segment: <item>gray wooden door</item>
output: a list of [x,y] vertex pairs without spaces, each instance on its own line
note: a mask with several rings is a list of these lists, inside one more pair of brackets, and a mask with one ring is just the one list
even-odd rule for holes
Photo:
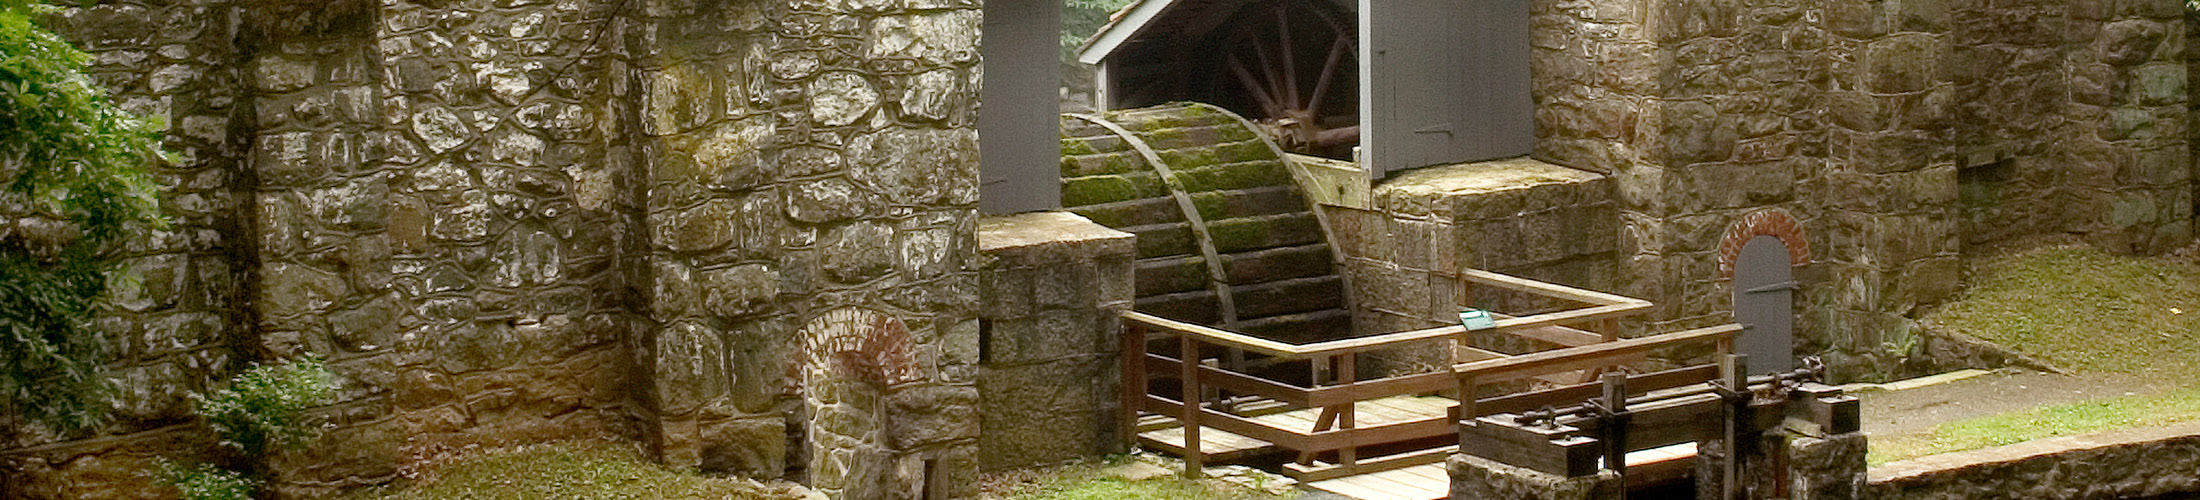
[[981,26],[984,36],[980,51],[983,68],[978,123],[980,142],[980,206],[985,213],[1002,214],[1059,208],[1059,168],[1060,162],[1059,103],[1060,68],[1059,1],[985,1]]
[[1749,355],[1749,366],[1754,371],[1788,370],[1793,368],[1793,291],[1798,287],[1792,276],[1792,266],[1787,247],[1779,238],[1772,236],[1756,236],[1744,245],[1736,261],[1733,284],[1736,321],[1746,327],[1735,343],[1737,353]]
[[1526,155],[1534,146],[1529,66],[1529,0],[1359,0],[1361,115],[1363,159],[1373,175],[1424,166]]

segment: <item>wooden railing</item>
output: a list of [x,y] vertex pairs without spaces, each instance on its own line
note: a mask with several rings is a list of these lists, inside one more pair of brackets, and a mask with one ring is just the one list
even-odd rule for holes
[[[1584,384],[1473,401],[1472,397],[1448,414],[1360,427],[1356,403],[1395,396],[1450,391],[1472,396],[1480,385],[1573,371],[1589,372],[1642,360],[1649,351],[1687,343],[1716,341],[1723,355],[1740,326],[1730,325],[1623,340],[1618,337],[1617,319],[1648,312],[1650,302],[1475,270],[1460,273],[1463,287],[1482,286],[1579,303],[1585,307],[1520,317],[1500,316],[1490,331],[1556,344],[1562,348],[1515,356],[1473,348],[1464,328],[1456,325],[1305,344],[1291,344],[1137,312],[1123,312],[1122,429],[1134,440],[1140,411],[1172,416],[1182,425],[1186,474],[1196,474],[1204,461],[1199,433],[1203,427],[1226,431],[1300,452],[1297,462],[1286,466],[1286,473],[1307,481],[1441,461],[1449,449],[1425,450],[1363,460],[1355,455],[1358,448],[1456,435],[1456,421],[1493,412],[1525,410],[1597,393],[1597,384]],[[1447,342],[1456,362],[1450,370],[1359,380],[1355,375],[1358,353],[1401,348]],[[1211,389],[1267,399],[1292,407],[1322,409],[1310,429],[1284,429],[1208,405],[1203,395]],[[1306,360],[1312,365],[1311,387],[1257,377],[1231,366],[1204,363],[1203,350],[1210,346],[1266,356],[1273,361]],[[1702,382],[1716,377],[1699,367],[1635,376],[1643,390]],[[1150,381],[1159,379],[1179,379],[1179,392],[1173,395],[1150,394]],[[1151,337],[1175,336],[1175,354],[1149,351]],[[1598,324],[1600,332],[1588,332],[1565,325]],[[1334,452],[1335,463],[1315,463],[1314,457]]]

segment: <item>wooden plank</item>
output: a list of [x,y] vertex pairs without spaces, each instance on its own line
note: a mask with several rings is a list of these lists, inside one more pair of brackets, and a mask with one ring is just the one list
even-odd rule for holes
[[1612,294],[1571,287],[1472,268],[1461,268],[1459,274],[1462,279],[1475,283],[1489,285],[1509,290],[1531,293],[1543,296],[1599,305],[1639,304],[1648,307],[1651,303],[1644,300]]
[[1464,345],[1454,345],[1453,363],[1460,363],[1507,357],[1507,354],[1475,348]]
[[1136,446],[1138,431],[1141,427],[1139,404],[1144,394],[1150,389],[1145,373],[1146,358],[1145,326],[1133,323],[1125,325],[1124,332],[1119,339],[1119,361],[1120,367],[1118,431],[1122,437],[1119,443],[1128,446]]
[[1568,426],[1544,427],[1526,427],[1515,424],[1514,416],[1508,413],[1478,418],[1473,424],[1460,426],[1461,451],[1477,456],[1512,465],[1567,477],[1577,477],[1595,472],[1602,444],[1595,440],[1578,436],[1579,429]]
[[1268,355],[1292,358],[1302,357],[1299,346],[1190,323],[1186,323],[1135,311],[1124,311],[1120,316],[1127,321],[1144,324],[1152,328],[1174,333],[1197,336],[1204,342],[1239,348]]
[[[1224,430],[1296,450],[1311,449],[1312,442],[1309,436],[1300,433],[1279,429],[1255,420],[1219,412],[1203,410],[1201,414],[1202,422],[1205,426]],[[1173,414],[1181,414],[1185,412],[1183,405],[1176,401],[1149,395],[1146,404],[1161,411]]]
[[1510,373],[1552,372],[1535,368],[1557,364],[1573,364],[1586,360],[1602,360],[1619,356],[1646,352],[1655,349],[1688,343],[1729,338],[1741,330],[1741,326],[1730,324],[1627,340],[1539,352],[1518,356],[1454,365],[1454,373],[1473,374],[1483,383],[1493,382],[1492,375]]
[[[1590,383],[1481,399],[1477,403],[1478,416],[1500,413],[1516,413],[1548,406],[1557,406],[1575,404],[1598,395],[1602,384]],[[1695,366],[1640,375],[1629,376],[1627,384],[1630,395],[1636,395],[1706,382],[1717,377],[1718,371],[1716,364]]]
[[1396,395],[1432,392],[1457,388],[1454,375],[1446,372],[1426,373],[1386,378],[1310,389],[1307,396],[1307,406],[1331,406]]
[[1322,481],[1318,483],[1308,483],[1308,486],[1351,498],[1365,500],[1416,500],[1402,494],[1385,489],[1384,485],[1378,483],[1373,486],[1369,486],[1366,481],[1351,477]]
[[[1245,394],[1257,395],[1295,406],[1309,406],[1308,401],[1311,389],[1286,384],[1216,367],[1200,366],[1201,383],[1206,386],[1216,387]],[[1157,372],[1167,372],[1181,370],[1178,360],[1164,355],[1148,353],[1145,370]]]
[[1363,460],[1354,467],[1347,468],[1337,464],[1323,463],[1307,465],[1292,463],[1284,465],[1284,473],[1303,482],[1313,482],[1371,472],[1377,472],[1435,464],[1441,464],[1452,452],[1456,451],[1454,447],[1446,446],[1389,455]]

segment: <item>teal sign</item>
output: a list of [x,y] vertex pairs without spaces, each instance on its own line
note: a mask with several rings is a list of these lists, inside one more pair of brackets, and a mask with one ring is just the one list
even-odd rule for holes
[[1459,318],[1460,322],[1464,328],[1471,331],[1495,328],[1495,319],[1488,311],[1477,309],[1467,309],[1459,313]]

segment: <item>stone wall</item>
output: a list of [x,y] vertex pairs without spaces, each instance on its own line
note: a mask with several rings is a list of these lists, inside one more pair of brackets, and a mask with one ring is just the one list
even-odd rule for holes
[[100,429],[68,435],[37,427],[16,428],[20,420],[0,418],[0,496],[36,498],[133,498],[144,494],[138,474],[157,456],[206,457],[214,451],[214,437],[191,427],[187,393],[206,389],[244,364],[237,351],[256,342],[243,332],[255,321],[241,305],[250,299],[250,267],[235,259],[259,245],[236,229],[252,222],[247,208],[255,203],[242,172],[251,140],[246,131],[253,112],[244,74],[233,63],[239,50],[228,43],[240,30],[228,15],[228,2],[122,2],[74,10],[44,20],[95,58],[87,73],[110,88],[113,99],[127,110],[167,120],[170,131],[163,143],[180,157],[154,166],[155,179],[167,187],[163,208],[174,225],[125,250],[131,257],[125,269],[137,281],[112,289],[114,307],[95,323],[112,357],[103,374],[124,385],[112,401],[114,421]]
[[1044,212],[987,218],[979,229],[980,251],[992,260],[981,272],[983,302],[981,348],[984,433],[979,440],[983,467],[995,469],[1053,463],[1097,454],[1125,451],[1120,419],[1120,313],[1132,307],[1134,236],[1095,224],[1079,216],[1060,212]]
[[2158,253],[2191,241],[2192,188],[2186,126],[2183,27],[2175,1],[2103,2],[2052,0],[1956,4],[1930,1],[1642,0],[1612,2],[1535,2],[1532,14],[1538,160],[1610,175],[1623,222],[1621,292],[1659,304],[1647,331],[1667,331],[1730,321],[1731,285],[1718,271],[1717,242],[1727,227],[1753,211],[1781,210],[1801,221],[1814,260],[1799,270],[1798,352],[1826,354],[1840,380],[1893,375],[1920,344],[1910,312],[1950,296],[1966,248],[2030,235],[2076,233],[2105,249]]
[[[1353,326],[1357,335],[1389,333],[1454,324],[1462,304],[1459,269],[1473,268],[1596,290],[1611,290],[1617,283],[1619,216],[1608,177],[1524,158],[1420,169],[1401,173],[1373,190],[1370,210],[1326,206],[1352,288]],[[1577,306],[1481,287],[1473,292],[1473,306],[1515,315],[1526,315]],[[1421,371],[1448,364],[1441,352],[1375,354],[1378,372]],[[1481,345],[1486,348],[1518,352],[1522,346]]]
[[310,451],[272,456],[282,497],[305,497],[388,480],[409,463],[467,447],[572,439],[633,441],[673,465],[767,477],[814,472],[799,438],[843,430],[813,423],[786,360],[800,357],[804,325],[832,310],[857,307],[894,318],[907,332],[898,349],[917,378],[879,389],[892,411],[878,441],[899,454],[889,477],[954,498],[974,492],[977,413],[976,131],[978,5],[975,1],[763,2],[462,0],[311,3],[117,2],[70,9],[54,25],[98,57],[93,71],[129,107],[168,119],[170,144],[184,159],[159,170],[177,226],[132,251],[142,285],[117,290],[117,311],[100,321],[119,357],[107,370],[124,387],[115,424],[75,436],[30,429],[0,447],[10,498],[145,498],[163,494],[139,485],[150,456],[200,457],[212,440],[191,423],[183,395],[234,373],[246,361],[312,354],[326,357],[343,382],[339,403],[319,411],[335,425]]
[[2008,446],[1937,455],[1883,465],[1870,470],[1867,497],[1877,500],[1980,500],[2049,498],[2075,500],[2099,500],[2161,497],[2200,491],[2200,433],[2200,425],[2185,423],[2168,426],[2120,430],[2036,440]]

